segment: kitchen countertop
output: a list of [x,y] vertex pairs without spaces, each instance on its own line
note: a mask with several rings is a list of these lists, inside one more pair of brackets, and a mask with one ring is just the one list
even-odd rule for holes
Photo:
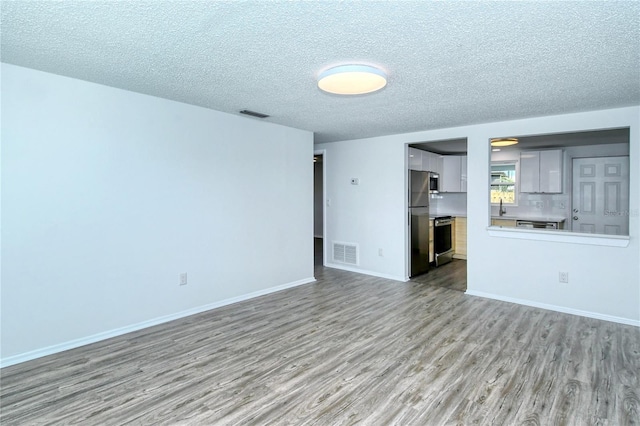
[[434,218],[446,216],[450,216],[454,218],[458,217],[462,217],[466,218],[467,216],[467,214],[466,213],[462,214],[454,213],[440,213],[436,214],[430,214],[430,219],[434,219]]
[[[567,219],[566,217],[558,216],[536,216],[525,214],[517,216],[513,215],[505,215],[501,216],[493,215],[492,214],[491,219],[518,220],[532,221],[553,222],[558,222],[558,223],[566,221]],[[438,217],[447,216],[451,216],[454,218],[459,217],[466,218],[468,214],[450,213],[439,213],[437,214],[430,214],[429,217],[430,219],[434,219]]]
[[526,215],[512,216],[508,215],[498,216],[491,216],[491,219],[518,220],[532,221],[553,222],[563,222],[567,219],[565,217],[557,216],[531,216],[524,214]]

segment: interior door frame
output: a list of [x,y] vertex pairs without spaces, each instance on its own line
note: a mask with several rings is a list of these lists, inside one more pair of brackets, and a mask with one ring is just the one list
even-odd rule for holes
[[[328,253],[327,234],[327,172],[327,153],[326,149],[315,149],[314,152],[314,156],[318,155],[322,156],[322,212],[323,215],[322,220],[322,228],[323,250],[323,266],[327,266]],[[312,233],[315,239],[315,232]],[[314,218],[314,225],[315,223],[315,216]]]

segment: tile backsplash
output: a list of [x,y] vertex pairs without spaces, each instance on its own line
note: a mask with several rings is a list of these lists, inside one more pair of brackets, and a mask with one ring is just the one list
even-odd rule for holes
[[[554,217],[558,216],[568,219],[570,215],[571,202],[571,198],[569,194],[536,194],[520,193],[518,197],[518,206],[509,205],[503,206],[506,211],[505,215],[509,216]],[[498,215],[499,206],[491,206],[491,213],[493,217]]]
[[461,215],[466,216],[467,212],[467,193],[443,193],[432,197],[430,207],[430,215]]
[[[563,217],[570,223],[568,220],[571,214],[571,196],[568,194],[536,194],[520,193],[518,197],[518,206],[508,205],[504,206],[507,216],[520,216],[529,218],[542,217]],[[432,196],[430,206],[430,214],[435,216],[440,215],[467,215],[467,193],[445,193]],[[500,207],[491,205],[491,216],[499,216],[498,208]]]

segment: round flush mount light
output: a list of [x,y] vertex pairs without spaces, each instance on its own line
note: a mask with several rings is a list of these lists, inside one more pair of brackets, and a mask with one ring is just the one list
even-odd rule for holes
[[519,139],[515,138],[494,138],[496,139],[491,139],[490,142],[491,146],[496,147],[503,147],[517,144]]
[[381,70],[372,66],[364,65],[343,65],[328,69],[320,73],[318,77],[318,87],[323,91],[335,94],[346,95],[356,95],[374,92],[381,89],[386,86],[387,82],[385,73]]

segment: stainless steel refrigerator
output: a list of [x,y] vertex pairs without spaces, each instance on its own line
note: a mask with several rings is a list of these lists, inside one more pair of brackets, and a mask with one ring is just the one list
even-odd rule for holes
[[430,191],[429,172],[410,170],[409,177],[409,237],[410,259],[410,271],[409,276],[412,277],[425,273],[429,270],[429,197]]

